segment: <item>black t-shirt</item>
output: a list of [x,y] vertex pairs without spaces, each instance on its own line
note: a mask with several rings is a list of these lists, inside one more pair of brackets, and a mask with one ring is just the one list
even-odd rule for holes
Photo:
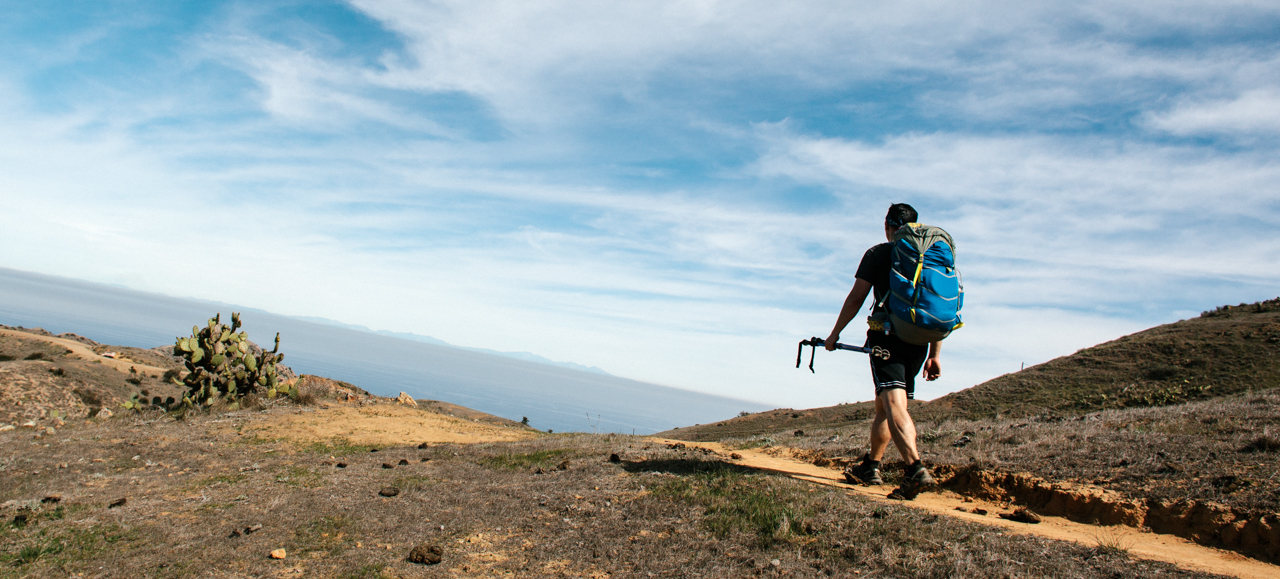
[[875,302],[872,307],[872,312],[881,310],[878,306],[888,293],[891,267],[890,263],[891,259],[892,244],[886,242],[872,247],[866,251],[857,270],[855,277],[873,284],[873,295]]

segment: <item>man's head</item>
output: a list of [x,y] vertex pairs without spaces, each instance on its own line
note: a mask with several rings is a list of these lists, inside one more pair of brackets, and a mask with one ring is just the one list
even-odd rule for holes
[[918,219],[918,214],[916,210],[908,204],[902,203],[894,203],[889,209],[885,219],[885,225],[886,237],[891,240],[894,233],[901,227],[909,223],[915,223]]

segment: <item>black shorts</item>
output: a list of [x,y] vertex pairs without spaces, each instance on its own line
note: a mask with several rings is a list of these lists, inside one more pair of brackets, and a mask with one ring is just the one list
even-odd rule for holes
[[[906,390],[908,399],[914,399],[914,379],[920,372],[928,354],[928,346],[922,346],[906,343],[893,334],[886,335],[880,331],[868,331],[866,345],[873,350],[869,356],[871,365],[876,398],[884,391],[898,388]],[[883,359],[883,352],[888,352],[888,359]]]

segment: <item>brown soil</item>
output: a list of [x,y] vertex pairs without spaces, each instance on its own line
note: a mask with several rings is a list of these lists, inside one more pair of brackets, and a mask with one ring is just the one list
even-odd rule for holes
[[[248,413],[236,421],[234,429],[241,436],[267,440],[287,440],[297,443],[326,443],[337,440],[356,445],[402,445],[408,443],[452,443],[463,444],[525,440],[537,436],[536,432],[516,423],[512,426],[497,426],[440,414],[432,411],[389,402],[351,405],[334,402],[319,408],[301,408],[291,412],[270,414]],[[234,428],[229,423],[224,429]]]
[[[138,372],[144,372],[158,376],[180,365],[156,366],[148,365],[141,361],[124,356],[108,357],[100,355],[107,352],[119,352],[126,349],[121,347],[91,346],[75,339],[44,335],[38,329],[25,331],[0,326],[0,335],[28,343],[38,341],[65,348],[64,354],[71,355],[80,359],[110,367],[125,373],[130,373],[131,368]],[[153,357],[145,356],[150,361],[155,361]],[[144,350],[132,349],[138,352],[148,352]]]

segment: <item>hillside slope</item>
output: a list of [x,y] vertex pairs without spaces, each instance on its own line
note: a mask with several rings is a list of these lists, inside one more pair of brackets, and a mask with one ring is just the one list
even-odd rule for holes
[[982,418],[1003,415],[1012,417],[1048,414],[1066,416],[1114,408],[1168,405],[1193,400],[1273,388],[1280,385],[1280,298],[1262,302],[1221,307],[1194,318],[1152,328],[1037,365],[931,401],[930,411],[968,418]]

